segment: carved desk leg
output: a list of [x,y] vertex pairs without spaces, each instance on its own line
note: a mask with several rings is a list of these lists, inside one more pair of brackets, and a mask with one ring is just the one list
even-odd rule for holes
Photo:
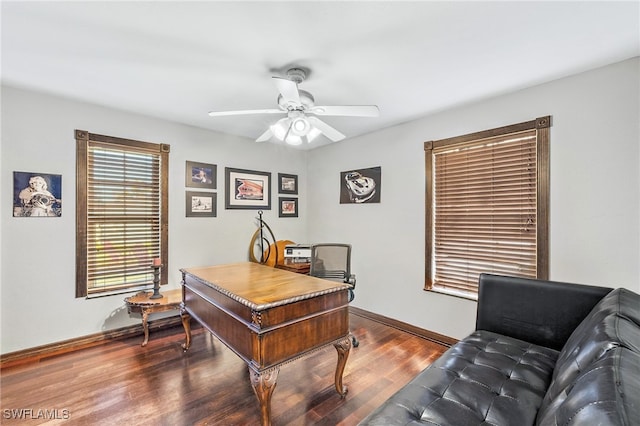
[[180,312],[182,323],[185,333],[185,343],[181,346],[185,352],[190,348],[191,342],[190,316],[187,312],[185,308],[184,303],[181,303],[180,308]]
[[351,340],[348,336],[334,344],[338,354],[338,360],[335,375],[335,387],[337,392],[344,398],[346,395],[348,390],[346,386],[343,387],[342,378],[347,359],[349,355],[351,347]]
[[250,368],[249,369],[253,389],[260,403],[261,417],[261,422],[262,426],[271,426],[271,398],[276,385],[279,372],[279,368],[259,373]]
[[144,339],[141,345],[143,347],[147,345],[149,337],[149,333],[148,320],[149,313],[147,309],[143,308],[141,311],[142,317],[142,322],[144,333]]

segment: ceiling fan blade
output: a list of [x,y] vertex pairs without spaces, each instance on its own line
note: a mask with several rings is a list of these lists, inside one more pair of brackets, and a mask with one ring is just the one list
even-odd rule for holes
[[263,134],[256,139],[256,142],[265,142],[269,140],[273,135],[271,128],[268,128]]
[[308,110],[307,112],[322,116],[350,116],[371,117],[375,117],[379,116],[379,108],[375,105],[347,105],[345,106],[315,106]]
[[223,116],[241,115],[258,114],[269,114],[284,113],[288,112],[280,109],[260,109],[256,110],[250,110],[228,111],[212,111],[207,114],[212,117]]
[[297,85],[294,81],[287,79],[279,77],[273,77],[277,87],[285,102],[285,104],[289,104],[300,105],[301,103]]
[[334,142],[340,141],[346,137],[346,136],[337,130],[326,123],[315,117],[307,117],[310,123],[323,133],[323,134]]

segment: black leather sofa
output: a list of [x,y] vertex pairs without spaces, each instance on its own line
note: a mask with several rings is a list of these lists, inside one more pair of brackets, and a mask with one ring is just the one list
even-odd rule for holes
[[628,290],[484,274],[480,276],[476,331],[457,343],[362,421],[359,425],[450,425],[457,426],[480,425],[640,425],[640,295]]

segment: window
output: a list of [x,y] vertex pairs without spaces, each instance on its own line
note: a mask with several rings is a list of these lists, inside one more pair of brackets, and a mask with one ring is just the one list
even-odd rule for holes
[[550,116],[527,122],[461,136],[425,143],[426,171],[426,276],[425,289],[473,299],[477,298],[477,285],[480,272],[543,279],[548,279],[549,133]]
[[[135,291],[153,286],[152,260],[159,257],[166,266],[168,259],[168,165],[170,146],[93,134],[76,129],[77,161],[77,192],[76,206],[77,234],[76,297],[93,297]],[[167,268],[161,268],[161,284],[167,284]]]

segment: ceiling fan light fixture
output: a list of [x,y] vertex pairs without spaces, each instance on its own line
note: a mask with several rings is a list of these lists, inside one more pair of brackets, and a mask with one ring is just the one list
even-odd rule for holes
[[[271,126],[270,127],[273,136],[282,141],[290,145],[301,145],[303,141],[302,137],[305,135],[299,135],[295,133],[294,126],[294,119],[288,118],[283,118]],[[311,127],[308,122],[309,127]]]
[[280,120],[274,124],[270,126],[272,132],[275,137],[280,140],[284,140],[288,130],[290,126],[290,120],[287,118],[285,118]]
[[306,117],[305,116],[294,118],[291,124],[291,133],[299,137],[307,135],[311,129],[311,126]]
[[286,138],[285,141],[287,144],[295,146],[298,145],[302,144],[302,137],[295,135],[290,133]]
[[299,89],[298,85],[307,79],[309,70],[305,68],[291,68],[287,72],[285,77],[277,76],[272,77],[279,92],[277,100],[278,108],[234,111],[212,111],[208,114],[213,117],[232,115],[263,114],[286,114],[286,118],[281,118],[256,139],[256,142],[264,142],[274,139],[292,145],[309,144],[321,134],[333,142],[343,140],[346,136],[315,116],[372,117],[379,117],[379,108],[375,105],[342,105],[316,106],[314,96],[307,91]]

